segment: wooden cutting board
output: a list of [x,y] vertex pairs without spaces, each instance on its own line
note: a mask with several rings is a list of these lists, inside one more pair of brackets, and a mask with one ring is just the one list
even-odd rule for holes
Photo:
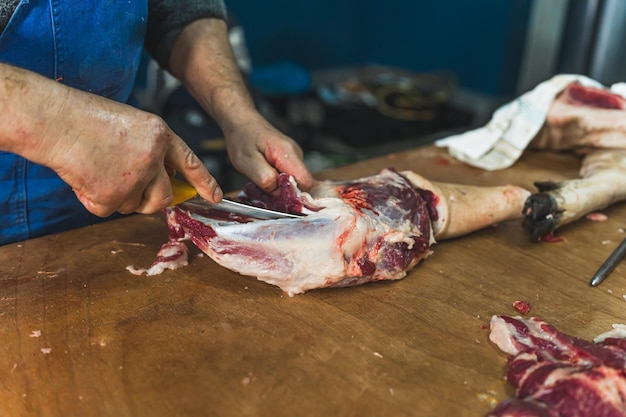
[[[0,248],[0,415],[5,416],[303,416],[482,416],[512,392],[503,379],[507,357],[488,341],[488,322],[493,314],[516,315],[511,303],[519,299],[531,302],[531,315],[539,316],[565,332],[589,339],[618,323],[625,323],[626,265],[620,265],[604,284],[592,289],[587,282],[598,267],[625,236],[626,206],[619,204],[605,211],[609,218],[606,222],[580,221],[558,231],[564,243],[530,243],[517,220],[433,246],[434,253],[401,281],[370,284],[354,288],[318,290],[290,298],[274,287],[223,269],[193,248],[189,267],[152,277],[137,277],[126,271],[125,266],[147,267],[168,235],[162,215],[140,215]],[[514,183],[531,188],[534,181],[577,177],[579,161],[576,156],[529,152],[512,168],[498,172],[481,171],[449,158],[443,150],[425,147],[374,159],[322,173],[319,178],[348,179],[373,174],[386,167],[413,170],[433,180],[484,185]]]

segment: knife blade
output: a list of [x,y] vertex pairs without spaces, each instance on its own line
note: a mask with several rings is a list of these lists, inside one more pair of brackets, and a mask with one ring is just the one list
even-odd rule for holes
[[201,207],[208,207],[231,213],[240,214],[260,219],[298,218],[302,217],[302,215],[287,213],[258,207],[231,200],[227,198],[223,198],[219,203],[214,204],[200,198],[197,192],[193,186],[186,182],[176,178],[170,177],[171,184],[174,196],[171,206],[177,205],[183,203],[194,205]]

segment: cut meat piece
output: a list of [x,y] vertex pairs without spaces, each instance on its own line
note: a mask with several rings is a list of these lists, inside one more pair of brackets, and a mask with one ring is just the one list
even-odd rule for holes
[[584,216],[589,213],[626,199],[626,99],[607,90],[583,86],[573,82],[554,101],[549,111],[545,125],[531,144],[532,148],[560,151],[571,150],[587,153],[583,160],[579,179],[554,182],[537,182],[538,191],[529,198],[524,207],[525,218],[523,224],[525,230],[532,240],[536,241],[560,227]]
[[626,101],[623,97],[608,90],[584,86],[578,83],[571,83],[553,102],[548,113],[546,121],[542,129],[533,140],[530,145],[531,148],[561,151],[562,150],[609,148],[626,148]]
[[275,210],[309,214],[300,219],[256,220],[248,217],[232,216],[228,221],[212,209],[201,211],[184,203],[168,211],[168,224],[181,237],[188,237],[204,252],[221,265],[245,275],[255,276],[261,280],[278,286],[290,295],[321,287],[355,285],[370,281],[401,278],[422,259],[430,254],[429,246],[434,242],[427,199],[433,198],[429,191],[418,193],[404,177],[393,171],[387,170],[375,177],[340,183],[321,182],[309,194],[300,192],[291,178],[282,175],[280,182],[282,195],[275,199],[249,186],[240,197],[244,201]]
[[[308,193],[299,191],[292,177],[284,175],[279,176],[280,196],[273,197],[263,193],[256,186],[248,185],[238,199],[257,206],[308,216],[297,218],[262,220],[228,213],[191,203],[184,203],[166,210],[171,242],[190,240],[217,263],[229,269],[275,285],[292,295],[316,288],[356,285],[372,281],[401,279],[419,262],[431,254],[430,247],[437,239],[451,238],[510,219],[521,218],[522,205],[530,193],[518,186],[486,187],[472,187],[431,182],[412,172],[401,173],[388,169],[374,176],[343,182],[322,181],[317,183]],[[160,270],[156,263],[150,270]]]
[[626,334],[618,324],[615,330],[595,338],[595,343],[559,332],[552,326],[537,318],[524,319],[520,317],[492,316],[490,340],[509,356],[506,379],[516,388],[516,398],[504,401],[489,413],[487,417],[559,416],[563,417],[604,416],[626,416]]

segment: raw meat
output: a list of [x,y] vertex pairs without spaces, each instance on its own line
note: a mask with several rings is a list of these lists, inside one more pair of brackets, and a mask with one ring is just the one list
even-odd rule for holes
[[[530,192],[516,186],[486,187],[472,187],[431,182],[412,172],[401,173],[387,169],[374,176],[343,182],[321,181],[307,193],[299,190],[291,177],[282,174],[279,179],[280,197],[271,197],[252,185],[247,186],[238,198],[242,201],[258,206],[307,216],[293,219],[261,220],[227,213],[191,202],[167,209],[166,213],[170,235],[170,244],[190,240],[217,263],[229,269],[277,286],[292,296],[314,288],[348,286],[374,281],[401,279],[420,261],[431,254],[430,246],[437,240],[455,237],[509,219],[521,218],[521,209]],[[157,260],[149,270],[159,272],[163,269]]]
[[584,86],[578,83],[571,83],[553,102],[548,113],[546,122],[541,130],[531,143],[531,148],[546,149],[558,151],[562,150],[608,148],[626,148],[626,101],[623,97],[608,90]]
[[626,99],[607,90],[583,86],[573,82],[554,101],[550,109],[545,125],[531,144],[533,148],[559,151],[572,150],[585,153],[580,171],[581,179],[569,180],[556,182],[550,181],[535,183],[539,191],[529,198],[525,205],[523,226],[530,238],[536,241],[560,227],[584,216],[589,213],[626,199]]
[[149,276],[161,274],[163,272],[167,269],[174,270],[188,265],[188,249],[184,242],[176,240],[171,240],[163,245],[157,255],[157,259],[149,269],[136,269],[132,265],[125,268],[134,275],[143,275],[144,273]]
[[531,306],[529,302],[524,300],[517,300],[513,302],[512,306],[519,312],[524,315],[529,313],[531,309]]
[[[282,197],[274,199],[250,187],[241,198],[258,206],[296,213],[308,213],[301,219],[254,220],[248,217],[234,216],[227,221],[212,209],[206,210],[184,203],[168,211],[168,223],[180,238],[189,237],[194,244],[218,263],[241,274],[255,276],[259,279],[278,286],[290,295],[321,287],[355,285],[369,281],[401,278],[422,259],[428,256],[433,237],[426,199],[433,199],[430,192],[418,193],[405,178],[389,170],[376,177],[339,184],[322,183],[314,190],[315,200],[308,194],[299,192],[291,179],[285,175],[281,180]],[[193,217],[190,213],[200,214],[205,218]]]
[[526,417],[539,416],[562,417],[593,417],[626,416],[626,327],[615,324],[613,330],[597,337],[595,343],[562,333],[547,323],[535,317],[526,319],[520,317],[492,316],[490,340],[509,356],[506,380],[515,387],[516,397],[503,402],[489,413],[487,417]]

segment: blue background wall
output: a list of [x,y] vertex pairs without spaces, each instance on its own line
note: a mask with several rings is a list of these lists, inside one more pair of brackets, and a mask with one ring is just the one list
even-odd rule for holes
[[456,73],[461,87],[496,97],[511,97],[515,94],[531,0],[370,0],[225,0],[229,11],[244,28],[253,66],[266,66],[289,60],[310,70],[331,68],[343,66],[372,64],[389,65],[422,72],[448,70]]

